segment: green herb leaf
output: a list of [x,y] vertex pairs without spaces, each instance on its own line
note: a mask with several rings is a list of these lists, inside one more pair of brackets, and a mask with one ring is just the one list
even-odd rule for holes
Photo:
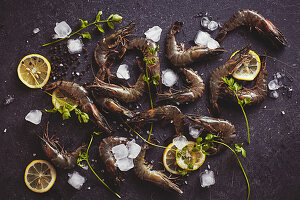
[[89,32],[84,32],[86,33],[81,34],[83,38],[91,39],[91,36]]
[[144,73],[143,78],[143,80],[148,83],[150,79],[151,78],[148,78]]
[[114,24],[111,22],[107,21],[107,25],[112,29],[114,29]]
[[178,173],[179,171],[180,175],[184,176],[189,173],[191,173],[189,171],[185,170],[180,170],[179,168]]
[[196,140],[196,143],[199,144],[203,141],[202,137],[198,137]]
[[122,17],[121,16],[117,14],[113,14],[111,18],[112,21],[118,24],[122,22]]
[[95,24],[95,25],[98,29],[100,32],[104,33],[105,32],[104,29],[103,29],[101,24]]
[[189,169],[193,169],[194,167],[194,165],[190,163],[189,162],[188,167]]
[[238,143],[236,144],[235,145],[235,151],[237,152],[241,152],[244,158],[245,156],[246,158],[246,152],[244,148],[242,147],[243,145],[243,143]]
[[248,97],[244,99],[244,105],[249,104],[251,102],[251,98],[249,97]]
[[71,117],[70,112],[65,106],[60,106],[64,108],[63,109],[62,116],[63,120],[69,119]]
[[93,134],[98,135],[102,134],[102,132],[95,132],[94,130]]
[[78,19],[80,20],[82,24],[81,23],[81,28],[83,28],[87,27],[88,23],[87,19],[86,21],[81,20],[83,19]]
[[80,115],[83,121],[83,123],[88,123],[89,119],[89,117],[87,113],[83,112],[82,111],[81,115]]
[[188,146],[186,144],[186,146],[182,148],[182,151],[187,151]]
[[195,145],[197,146],[194,146],[192,150],[193,152],[200,151],[201,150],[201,146],[199,145]]
[[179,158],[182,156],[180,152],[178,152],[177,154],[176,152],[176,157]]
[[212,134],[207,134],[205,138],[205,140],[212,140],[214,137],[214,135]]
[[46,112],[51,113],[56,113],[58,111],[55,107],[49,110],[45,109]]
[[95,22],[99,22],[100,20],[101,14],[102,16],[102,11],[99,11],[96,17]]

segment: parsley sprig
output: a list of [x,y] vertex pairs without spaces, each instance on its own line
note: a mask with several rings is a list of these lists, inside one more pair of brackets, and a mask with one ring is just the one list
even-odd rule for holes
[[[156,59],[154,58],[150,59],[149,57],[144,57],[143,60],[146,64],[146,72],[143,76],[143,80],[147,83],[148,89],[149,94],[150,102],[151,109],[153,109],[153,102],[151,93],[150,84],[151,82],[154,85],[158,85],[159,83],[160,75],[158,74],[159,75],[152,76],[152,78],[149,77],[148,69],[148,65],[152,65],[156,63]],[[154,55],[159,50],[159,46],[155,46],[157,47],[154,49],[150,47],[148,47],[148,52],[151,54],[149,55]],[[148,141],[150,140],[153,128],[153,123],[151,123],[150,131],[149,132]]]
[[80,32],[84,29],[92,25],[95,25],[100,32],[104,34],[104,30],[101,23],[107,23],[108,26],[112,29],[114,29],[114,23],[117,24],[121,23],[122,19],[122,18],[120,15],[116,14],[112,14],[105,20],[100,20],[102,13],[102,11],[99,11],[96,17],[94,22],[90,23],[89,24],[87,20],[78,19],[81,21],[81,28],[74,32],[64,38],[59,39],[49,43],[44,44],[41,46],[47,46],[61,41],[71,37],[72,36],[76,34],[78,34],[82,36],[84,38],[91,39],[91,36],[89,32],[81,33]]
[[237,94],[238,91],[242,89],[242,86],[235,82],[233,78],[228,79],[227,77],[224,77],[222,78],[225,84],[226,83],[228,85],[228,89],[232,91],[235,95],[237,99],[238,103],[240,106],[242,110],[243,114],[245,118],[247,128],[248,140],[248,144],[250,144],[250,139],[249,126],[248,121],[244,108],[245,105],[250,103],[251,102],[251,98],[248,97],[242,100],[240,100]]
[[114,194],[119,198],[121,198],[121,196],[112,190],[98,175],[91,166],[89,162],[89,149],[92,143],[94,135],[98,135],[102,133],[100,132],[93,132],[93,135],[92,133],[91,138],[88,146],[86,152],[81,152],[80,151],[79,156],[77,160],[77,165],[81,167],[82,167],[86,166],[81,162],[86,161],[88,165],[88,166],[94,174],[100,181],[105,187],[106,187]]
[[237,160],[244,175],[247,185],[248,192],[247,193],[247,200],[249,200],[250,194],[250,186],[249,181],[246,174],[244,169],[238,156],[237,153],[241,152],[242,156],[245,157],[246,157],[246,152],[244,148],[242,147],[243,145],[243,143],[239,143],[235,144],[235,148],[234,150],[228,145],[222,142],[218,141],[219,137],[220,136],[216,135],[209,133],[211,134],[207,134],[205,138],[198,137],[196,140],[196,143],[199,144],[195,147],[199,147],[202,151],[204,154],[208,155],[210,154],[206,151],[213,147],[215,147],[214,143],[217,143],[222,145],[226,147],[231,150],[234,154]]

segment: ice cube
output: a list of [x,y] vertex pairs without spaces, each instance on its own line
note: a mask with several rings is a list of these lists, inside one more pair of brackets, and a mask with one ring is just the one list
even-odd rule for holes
[[68,181],[69,184],[78,190],[80,190],[83,185],[86,181],[85,177],[81,176],[77,171],[72,172],[74,173],[68,173],[69,178]]
[[33,28],[33,34],[36,34],[41,31],[40,30],[39,28],[35,28],[34,30]]
[[9,105],[10,104],[15,100],[13,96],[9,95],[6,95],[8,96],[4,99],[3,104],[4,105]]
[[281,111],[281,114],[284,115],[285,115],[285,111]]
[[200,130],[192,126],[190,126],[189,129],[189,133],[195,140],[198,136],[199,138],[200,132]]
[[205,28],[207,28],[210,22],[209,18],[207,17],[202,17],[201,20],[201,26]]
[[278,73],[274,74],[274,79],[280,79],[284,77],[286,75],[280,72],[276,72]]
[[218,23],[214,21],[210,21],[208,25],[207,24],[207,28],[211,31],[213,31],[217,29],[218,27]]
[[208,42],[208,41],[212,39],[209,33],[199,30],[197,34],[194,41],[196,45],[201,46],[202,46],[206,47]]
[[125,157],[127,158],[123,158],[116,161],[116,166],[122,171],[127,171],[133,168],[134,166],[133,159],[129,158]]
[[123,79],[128,80],[130,78],[130,74],[128,68],[129,66],[127,64],[123,64],[121,65],[120,65],[116,73],[117,77]]
[[147,39],[150,39],[154,41],[154,42],[158,42],[160,39],[161,34],[162,30],[159,26],[155,26],[149,29],[144,33]]
[[279,93],[276,91],[271,91],[269,95],[271,98],[277,99],[279,97]]
[[179,137],[175,137],[173,140],[173,144],[179,149],[181,149],[187,145],[187,138],[184,136],[177,136]]
[[82,39],[70,39],[67,41],[67,45],[69,53],[72,54],[80,53],[81,52],[83,48],[83,44],[81,40]]
[[41,122],[42,114],[43,113],[39,110],[32,110],[26,115],[25,120],[37,125]]
[[278,83],[278,79],[275,79],[271,80],[268,84],[269,91],[270,90],[276,90],[280,88],[281,87],[279,81]]
[[208,40],[207,47],[210,49],[215,49],[219,47],[220,47],[219,43],[215,40],[212,38]]
[[54,35],[53,39],[64,38],[68,36],[72,31],[71,27],[64,21],[63,21],[59,23],[56,23],[56,25],[54,29],[54,30],[56,34],[57,35]]
[[128,154],[128,158],[134,159],[135,158],[138,156],[141,150],[141,148],[137,143],[136,145],[134,138],[133,140],[128,142],[127,144],[128,152],[129,152]]
[[119,144],[121,145],[117,145],[113,147],[112,146],[112,151],[115,158],[117,160],[124,158],[126,158],[128,155],[128,150],[126,146],[124,145],[126,144]]
[[170,87],[172,87],[178,80],[178,76],[174,71],[170,69],[165,69],[167,70],[162,71],[162,82],[165,86]]
[[200,174],[200,183],[202,187],[208,187],[215,184],[214,172],[210,170],[206,170]]

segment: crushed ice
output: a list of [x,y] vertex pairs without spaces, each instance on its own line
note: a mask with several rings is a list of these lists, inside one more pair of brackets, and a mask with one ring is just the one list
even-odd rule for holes
[[270,97],[276,99],[279,97],[279,93],[275,90],[273,92],[272,90],[269,94]]
[[173,144],[179,149],[181,149],[187,145],[187,138],[184,136],[177,136],[179,137],[175,137],[173,140]]
[[40,30],[39,28],[35,28],[34,30],[33,28],[33,34],[36,34],[41,31]]
[[124,158],[126,158],[128,155],[128,151],[127,147],[123,144],[119,144],[121,145],[117,145],[113,147],[112,146],[112,151],[115,158],[117,160]]
[[127,171],[133,168],[134,166],[133,159],[136,158],[139,154],[141,150],[141,147],[137,144],[136,144],[134,139],[131,141],[127,142],[126,146],[123,144],[117,145],[112,148],[112,151],[116,160],[116,161],[115,165],[122,171]]
[[200,22],[202,27],[207,28],[208,28],[208,26],[210,22],[209,18],[207,17],[202,17]]
[[42,112],[39,110],[32,110],[26,115],[25,120],[37,125],[40,124],[42,116]]
[[12,103],[15,99],[13,96],[9,95],[6,95],[8,96],[4,99],[3,104],[4,105],[8,105]]
[[172,87],[178,80],[178,76],[174,71],[170,69],[165,69],[167,70],[162,71],[162,82],[165,86],[170,87]]
[[70,39],[67,41],[67,45],[69,53],[72,54],[80,53],[81,52],[83,48],[83,44],[81,40],[82,39]]
[[160,40],[161,32],[162,34],[162,30],[159,26],[155,26],[149,29],[144,33],[147,39],[150,39],[154,41],[154,42],[158,42]]
[[141,149],[140,145],[136,144],[134,138],[133,140],[128,142],[127,144],[128,152],[129,150],[128,157],[129,158],[133,159],[136,158],[138,156],[141,150]]
[[201,132],[198,128],[191,126],[189,126],[189,133],[194,139],[198,138]]
[[116,166],[122,171],[127,171],[133,168],[134,166],[133,159],[129,158],[125,157],[127,158],[120,159],[116,161]]
[[59,23],[56,23],[56,25],[54,29],[55,33],[56,33],[53,38],[54,39],[64,38],[68,36],[70,33],[71,35],[72,30],[70,26],[64,21],[63,21]]
[[218,23],[214,21],[210,21],[208,25],[207,24],[207,28],[211,31],[213,31],[217,29],[219,25]]
[[195,44],[199,46],[206,47],[208,47],[210,49],[214,49],[220,47],[219,43],[211,37],[211,35],[209,33],[199,30],[194,40]]
[[269,91],[270,90],[276,90],[280,88],[281,86],[279,84],[278,79],[273,79],[275,80],[271,80],[268,84]]
[[116,73],[117,77],[123,79],[127,80],[130,79],[130,74],[128,68],[129,66],[126,64],[121,64],[118,69]]
[[72,172],[74,173],[68,173],[69,179],[68,178],[68,183],[75,188],[75,189],[80,190],[83,185],[86,181],[85,177],[81,176],[77,171]]
[[208,187],[215,184],[215,181],[214,172],[210,170],[205,170],[204,172],[200,173],[200,183],[202,187]]

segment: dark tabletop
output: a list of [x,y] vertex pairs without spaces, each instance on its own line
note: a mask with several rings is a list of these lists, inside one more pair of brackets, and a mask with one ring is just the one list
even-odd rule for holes
[[[266,54],[277,59],[267,58],[268,81],[273,80],[273,73],[280,72],[285,74],[284,84],[293,88],[292,97],[289,96],[284,88],[279,89],[279,99],[267,97],[262,104],[245,109],[250,123],[251,145],[243,145],[247,152],[247,158],[240,158],[250,182],[251,190],[250,199],[299,199],[299,130],[300,122],[299,103],[299,63],[300,59],[299,40],[299,16],[300,2],[295,0],[285,1],[281,0],[263,1],[256,0],[248,1],[183,1],[179,0],[167,1],[99,1],[95,0],[73,1],[44,1],[30,0],[22,1],[2,0],[0,14],[0,68],[1,98],[4,99],[11,94],[16,100],[9,105],[0,107],[0,195],[1,199],[116,199],[113,195],[100,183],[90,170],[86,171],[78,167],[72,170],[57,169],[57,180],[52,189],[44,194],[37,194],[30,191],[23,182],[24,170],[31,161],[37,159],[47,159],[41,149],[36,133],[42,134],[45,130],[46,124],[49,120],[49,134],[58,136],[67,151],[71,151],[84,142],[89,142],[91,132],[97,130],[92,124],[84,125],[78,123],[75,117],[63,122],[59,115],[43,112],[42,123],[37,126],[27,123],[24,118],[29,111],[35,109],[44,110],[52,107],[51,98],[40,90],[27,88],[19,81],[16,71],[19,62],[25,55],[33,53],[41,54],[50,59],[52,55],[49,51],[50,47],[41,48],[41,45],[51,40],[55,23],[65,20],[74,31],[80,27],[79,19],[93,21],[99,10],[103,10],[103,16],[107,17],[111,14],[120,14],[124,21],[116,27],[123,27],[132,21],[136,21],[135,36],[142,36],[145,31],[158,24],[163,31],[159,42],[161,69],[165,69],[171,66],[165,55],[165,36],[172,23],[179,20],[184,22],[183,30],[176,37],[178,41],[184,42],[189,46],[200,28],[199,19],[194,15],[207,12],[215,21],[224,23],[239,9],[255,9],[276,25],[288,40],[288,46],[276,51],[261,37],[244,29],[240,29],[229,34],[221,44],[227,50],[223,54],[211,60],[195,64],[193,68],[201,74],[207,86],[210,74],[215,68],[223,64],[233,52],[251,43],[252,49],[259,54]],[[221,155],[209,158],[199,170],[177,181],[184,192],[182,195],[162,190],[153,184],[140,181],[131,170],[123,175],[124,180],[117,192],[125,199],[213,199],[219,200],[230,199],[246,199],[247,187],[243,174],[233,153],[225,150]],[[93,28],[89,28],[93,39],[89,40],[84,39],[84,46],[88,51],[88,57],[81,58],[77,68],[70,67],[64,80],[72,80],[71,71],[87,71],[82,79],[75,78],[74,82],[81,84],[93,81],[92,68],[96,68],[92,55],[97,42],[105,36],[114,32],[105,26],[106,34],[100,34]],[[245,122],[240,109],[236,106],[221,104],[222,113],[220,117],[229,120],[235,125],[237,132],[236,142],[246,143],[247,134]],[[203,96],[194,103],[180,107],[183,113],[198,113],[208,116],[208,89]],[[92,164],[101,177],[107,180],[97,152],[98,143],[104,136],[99,136],[94,141],[91,148],[90,157]],[[201,188],[198,174],[208,168],[208,163],[216,176],[216,184],[210,188]],[[75,170],[88,179],[80,191],[76,190],[67,183],[68,174]],[[153,134],[161,143],[175,132],[173,127],[168,125],[161,128],[160,124],[155,124]],[[164,169],[161,164],[163,149],[153,148],[147,154],[147,161],[154,160],[154,169]],[[116,71],[118,64],[123,63],[129,64],[131,73],[135,73],[135,52],[131,52],[123,61],[112,67],[112,72]],[[116,125],[114,134],[131,138],[137,138]],[[149,109],[148,96],[139,101],[142,106],[137,110],[141,111]],[[32,30],[38,26],[40,33],[33,34]],[[106,115],[112,125],[116,119]],[[147,138],[146,129],[141,134]],[[216,36],[216,30],[211,35]],[[139,138],[138,143],[143,144]],[[60,43],[65,46],[65,42]],[[134,78],[129,81],[134,82]]]

